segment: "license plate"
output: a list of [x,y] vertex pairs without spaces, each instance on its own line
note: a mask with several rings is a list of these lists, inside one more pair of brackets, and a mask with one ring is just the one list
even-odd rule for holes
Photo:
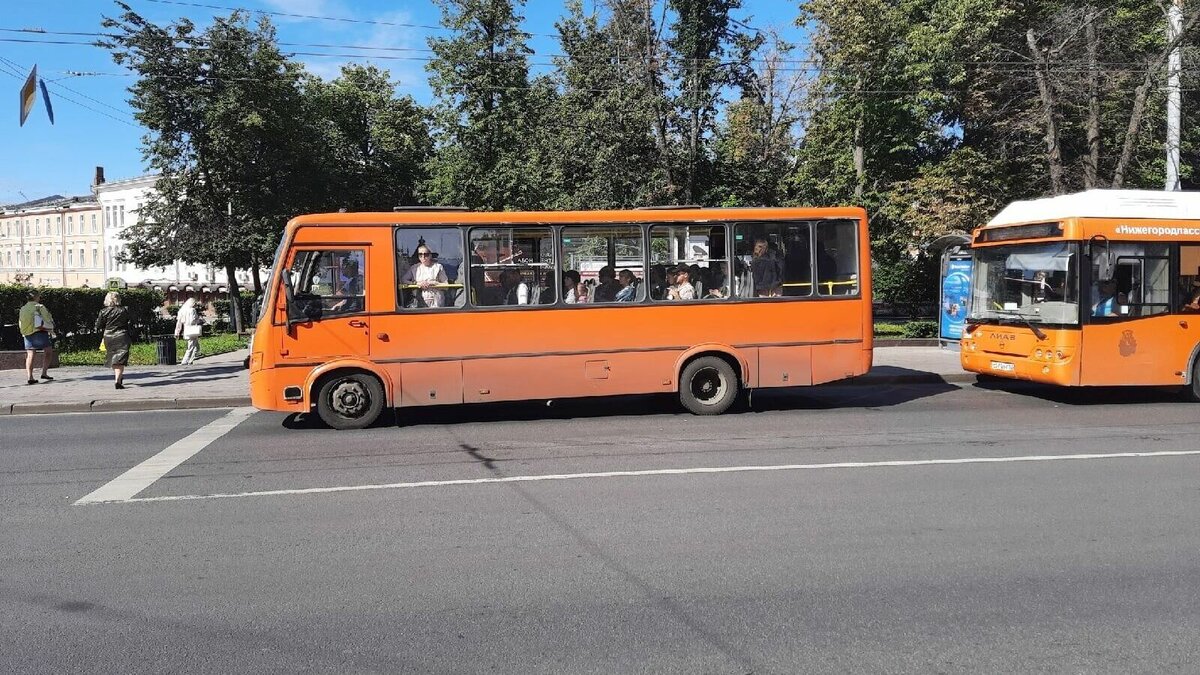
[[1006,372],[1015,372],[1015,364],[1006,362],[992,361],[990,365],[992,370]]

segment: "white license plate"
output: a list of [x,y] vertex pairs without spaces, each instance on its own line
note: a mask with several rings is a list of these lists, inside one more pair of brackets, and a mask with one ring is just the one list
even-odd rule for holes
[[1006,372],[1015,372],[1015,364],[1006,362],[992,361],[990,365],[992,370]]

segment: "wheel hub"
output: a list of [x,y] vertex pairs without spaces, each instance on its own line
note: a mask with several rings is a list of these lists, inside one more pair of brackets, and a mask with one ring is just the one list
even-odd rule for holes
[[331,405],[335,412],[344,417],[360,417],[370,406],[370,398],[366,390],[358,381],[347,380],[337,384],[331,392]]

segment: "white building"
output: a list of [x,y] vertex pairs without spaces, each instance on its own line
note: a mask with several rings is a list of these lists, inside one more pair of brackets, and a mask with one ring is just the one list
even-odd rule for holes
[[100,208],[92,195],[70,197],[53,196],[0,207],[0,283],[17,282],[38,286],[79,287],[101,287],[105,281],[101,255],[103,236],[99,223]]
[[[171,267],[141,268],[129,262],[122,262],[128,246],[125,236],[126,229],[137,222],[141,208],[150,198],[159,176],[150,175],[110,182],[105,181],[103,167],[97,167],[95,179],[92,189],[99,203],[104,227],[104,260],[106,280],[119,279],[129,286],[157,287],[174,300],[185,292],[199,292],[205,295],[227,292],[225,271],[216,269],[211,266],[189,264],[177,261]],[[249,271],[238,270],[236,275],[240,288],[253,287]]]

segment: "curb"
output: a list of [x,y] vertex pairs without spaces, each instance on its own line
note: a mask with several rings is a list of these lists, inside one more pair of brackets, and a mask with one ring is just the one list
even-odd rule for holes
[[202,398],[152,399],[99,400],[89,401],[42,403],[0,403],[0,415],[19,415],[72,413],[169,410],[183,410],[242,407],[251,405],[250,397],[208,397]]

